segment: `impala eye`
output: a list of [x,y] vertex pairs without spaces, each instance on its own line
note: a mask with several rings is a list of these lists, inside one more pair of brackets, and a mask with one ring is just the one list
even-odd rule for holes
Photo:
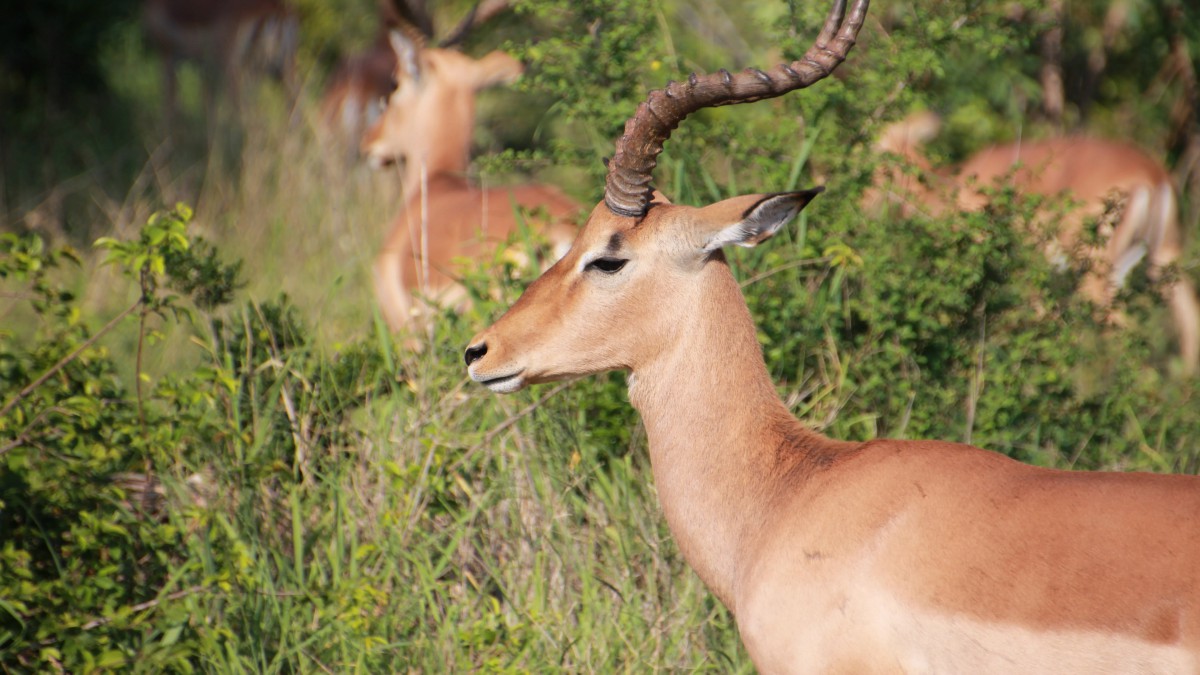
[[586,264],[585,271],[592,270],[596,270],[602,273],[611,275],[617,273],[625,266],[628,261],[627,259],[613,258],[598,258]]

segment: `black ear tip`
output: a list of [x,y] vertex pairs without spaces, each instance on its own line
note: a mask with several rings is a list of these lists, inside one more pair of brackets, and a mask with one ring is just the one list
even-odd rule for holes
[[825,185],[819,185],[805,190],[801,190],[793,193],[798,199],[800,207],[802,208],[812,201],[817,196],[825,191]]
[[789,193],[783,193],[779,196],[787,195],[798,203],[800,208],[802,208],[812,201],[818,195],[825,191],[825,185],[819,185],[807,189],[794,191]]

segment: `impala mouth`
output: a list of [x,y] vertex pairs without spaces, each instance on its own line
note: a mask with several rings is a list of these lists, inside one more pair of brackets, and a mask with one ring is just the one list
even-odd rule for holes
[[402,169],[407,159],[405,153],[398,153],[381,143],[372,143],[361,148],[361,152],[370,168],[377,171],[394,167]]
[[398,158],[385,154],[378,154],[373,152],[369,152],[367,157],[368,165],[372,170],[379,171],[399,164]]
[[488,377],[472,372],[470,374],[471,378],[496,393],[511,393],[520,389],[524,386],[524,382],[521,377],[523,369],[507,375]]

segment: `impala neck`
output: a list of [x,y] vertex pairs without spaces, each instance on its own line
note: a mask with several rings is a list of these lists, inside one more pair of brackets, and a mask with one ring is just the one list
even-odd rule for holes
[[633,369],[629,395],[647,430],[654,479],[667,522],[685,558],[714,593],[736,613],[733,588],[741,553],[754,538],[772,501],[787,478],[803,474],[792,469],[841,445],[807,429],[791,415],[777,395],[762,357],[754,325],[739,288],[722,257],[707,264],[698,283],[689,288],[693,297],[682,301],[705,310],[691,313],[665,341],[669,347]]
[[[422,136],[408,156],[405,166],[403,185],[406,200],[410,200],[438,176],[446,175],[461,176],[466,174],[469,165],[471,134],[474,127],[474,110],[475,104],[473,95],[460,94],[449,99],[439,114],[426,116],[427,123],[422,132]],[[425,175],[424,184],[422,180],[422,168]]]

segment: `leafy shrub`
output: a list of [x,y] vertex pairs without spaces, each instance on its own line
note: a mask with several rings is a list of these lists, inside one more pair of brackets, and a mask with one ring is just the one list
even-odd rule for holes
[[0,241],[0,278],[24,283],[20,297],[27,302],[38,324],[36,338],[26,345],[10,333],[0,333],[0,529],[4,531],[0,647],[11,667],[31,670],[54,669],[89,672],[126,666],[137,651],[161,667],[179,663],[178,626],[153,622],[147,612],[176,588],[170,574],[180,543],[180,529],[165,518],[164,491],[155,468],[175,451],[181,431],[145,404],[140,392],[131,394],[117,376],[113,358],[96,341],[130,315],[160,313],[175,307],[176,297],[159,291],[168,259],[186,260],[188,243],[181,233],[190,214],[185,211],[155,217],[137,243],[99,242],[113,251],[113,259],[141,284],[142,296],[104,328],[94,333],[80,320],[71,295],[58,287],[51,275],[64,260],[75,258],[69,250],[47,250],[39,238],[5,235]]

